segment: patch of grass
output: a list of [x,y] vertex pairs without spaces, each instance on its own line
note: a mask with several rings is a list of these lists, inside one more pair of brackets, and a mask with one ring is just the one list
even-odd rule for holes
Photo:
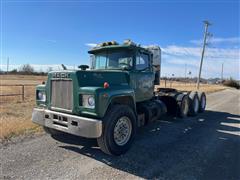
[[1,118],[0,125],[0,139],[2,140],[6,140],[16,136],[26,134],[38,132],[42,131],[41,127],[33,123],[32,124],[31,118],[32,110],[34,106],[34,101],[30,101],[26,102],[15,103],[1,104],[0,107]]

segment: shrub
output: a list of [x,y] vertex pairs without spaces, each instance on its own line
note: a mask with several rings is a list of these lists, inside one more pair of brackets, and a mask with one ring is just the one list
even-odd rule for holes
[[18,70],[17,72],[17,69],[14,69],[10,71],[9,74],[17,74]]
[[238,82],[232,78],[228,79],[230,80],[225,80],[223,83],[223,85],[231,87],[238,89],[240,89],[240,85],[239,82]]

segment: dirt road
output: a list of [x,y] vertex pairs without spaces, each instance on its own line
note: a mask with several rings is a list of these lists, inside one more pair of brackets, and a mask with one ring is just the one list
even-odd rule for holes
[[180,119],[173,119],[169,118],[152,124],[139,130],[135,142],[130,150],[127,154],[117,157],[108,156],[102,153],[98,148],[95,141],[69,136],[52,138],[46,135],[25,140],[22,142],[11,143],[7,145],[1,145],[1,164],[2,170],[0,178],[11,179],[136,179],[140,178],[179,179],[240,179],[240,91],[234,90],[225,90],[207,96],[208,102],[207,111],[194,118]]

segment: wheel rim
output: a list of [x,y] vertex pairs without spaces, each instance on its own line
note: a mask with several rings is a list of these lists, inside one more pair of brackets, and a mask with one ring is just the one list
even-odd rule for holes
[[205,96],[202,96],[201,103],[201,108],[204,109],[206,105],[206,100]]
[[199,106],[199,102],[197,98],[194,98],[194,111],[197,112],[198,112]]
[[182,103],[182,111],[185,116],[187,114],[189,109],[189,105],[186,98],[185,97]]
[[117,145],[122,146],[126,144],[129,140],[131,136],[132,130],[132,125],[131,121],[128,117],[124,116],[125,117],[121,117],[117,122],[114,128],[114,140]]

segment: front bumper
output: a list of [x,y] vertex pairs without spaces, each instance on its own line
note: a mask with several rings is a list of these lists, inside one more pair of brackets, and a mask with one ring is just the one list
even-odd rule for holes
[[38,124],[44,126],[61,131],[71,134],[83,137],[92,138],[96,138],[101,136],[102,132],[102,121],[100,120],[72,115],[58,112],[45,109],[35,108],[33,110],[32,116],[32,120],[33,122]]

